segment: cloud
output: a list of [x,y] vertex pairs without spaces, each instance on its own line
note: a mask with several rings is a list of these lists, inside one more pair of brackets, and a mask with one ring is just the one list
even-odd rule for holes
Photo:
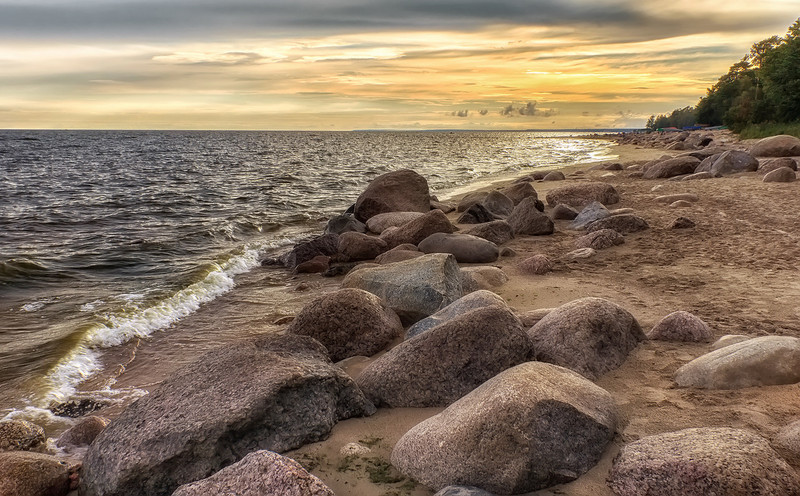
[[453,111],[451,114],[452,116],[465,118],[469,116],[469,110],[465,109],[463,110]]
[[500,109],[500,116],[511,117],[521,116],[528,117],[541,117],[548,118],[558,113],[557,109],[549,108],[542,108],[538,107],[538,102],[534,101],[530,101],[516,108],[512,103]]

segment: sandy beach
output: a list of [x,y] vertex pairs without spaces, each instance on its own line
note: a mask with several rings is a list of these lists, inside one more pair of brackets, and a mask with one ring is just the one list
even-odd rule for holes
[[[614,208],[629,208],[649,222],[650,230],[627,235],[623,245],[603,250],[588,260],[563,261],[563,255],[575,249],[575,240],[581,233],[566,229],[570,221],[556,221],[556,232],[549,236],[521,236],[506,244],[517,253],[493,263],[509,276],[509,282],[493,290],[518,312],[555,307],[578,298],[592,296],[605,298],[624,307],[634,315],[646,332],[666,314],[679,310],[689,311],[707,322],[717,338],[727,334],[800,336],[799,311],[794,303],[800,296],[797,274],[800,257],[796,251],[799,222],[792,206],[796,204],[797,183],[764,183],[761,176],[755,172],[702,181],[647,180],[630,176],[630,171],[589,170],[589,166],[578,164],[563,168],[567,182],[586,179],[611,183],[619,192],[622,200]],[[779,429],[797,418],[800,407],[800,384],[729,390],[704,390],[676,387],[672,379],[677,368],[712,349],[711,343],[680,343],[664,341],[645,341],[632,353],[622,367],[602,376],[596,383],[611,393],[625,416],[625,424],[597,466],[576,481],[530,494],[613,495],[606,482],[611,463],[621,446],[645,436],[692,427],[722,426],[749,429],[770,440]],[[381,409],[373,417],[343,421],[335,427],[329,439],[288,453],[313,471],[338,494],[371,495],[426,495],[434,493],[392,472],[398,482],[370,482],[370,471],[388,459],[394,444],[411,427],[443,409]],[[621,164],[629,165],[680,153],[622,145],[616,149]],[[556,265],[548,275],[526,275],[517,269],[517,263],[535,254],[546,254]],[[687,207],[676,208],[654,201],[658,196],[683,193],[696,194],[700,200]],[[373,451],[350,459],[339,451],[346,443],[367,443]],[[695,228],[674,230],[667,227],[676,217],[686,217],[697,223]],[[533,182],[540,198],[565,182]],[[349,360],[346,370],[354,376],[372,359]]]

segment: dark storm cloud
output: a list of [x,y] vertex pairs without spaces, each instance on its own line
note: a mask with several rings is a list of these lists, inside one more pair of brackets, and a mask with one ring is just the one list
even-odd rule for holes
[[0,0],[0,38],[79,39],[106,38],[128,40],[217,40],[232,36],[239,38],[265,38],[284,35],[303,36],[383,30],[452,29],[472,29],[491,24],[555,26],[588,24],[621,29],[630,34],[652,31],[651,36],[659,33],[686,34],[713,30],[729,31],[786,21],[767,14],[746,16],[719,11],[711,18],[704,13],[694,16],[689,11],[680,19],[660,18],[631,1],[615,0],[580,1],[576,0],[416,0],[412,1],[380,0],[220,0],[123,0],[110,2],[106,0]]

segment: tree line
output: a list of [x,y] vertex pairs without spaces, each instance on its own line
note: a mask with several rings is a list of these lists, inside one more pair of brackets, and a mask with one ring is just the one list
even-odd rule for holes
[[800,121],[800,17],[783,37],[773,36],[754,44],[748,54],[730,68],[695,106],[677,109],[668,115],[651,116],[646,127],[653,130],[668,127],[688,127],[699,123],[712,126],[726,125],[736,133],[748,126],[770,123],[790,123]]

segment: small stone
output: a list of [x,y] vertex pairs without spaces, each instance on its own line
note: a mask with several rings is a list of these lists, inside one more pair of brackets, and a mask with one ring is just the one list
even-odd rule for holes
[[562,171],[552,171],[548,173],[543,177],[543,181],[560,181],[565,180],[565,177]]
[[654,201],[658,203],[669,204],[679,201],[685,201],[690,203],[699,201],[699,197],[694,194],[690,194],[679,194],[663,195],[655,198]]
[[539,254],[541,255],[535,255],[524,260],[518,265],[518,269],[527,274],[542,275],[552,271],[553,269],[553,263],[547,256]]
[[694,221],[685,217],[679,217],[674,219],[668,227],[668,229],[683,229],[694,228],[696,225]]
[[368,454],[372,452],[372,450],[366,446],[353,442],[345,445],[339,450],[339,454],[344,457],[351,456],[362,456]]
[[768,183],[772,182],[781,183],[785,183],[794,182],[797,177],[795,171],[787,167],[782,167],[765,174],[763,178],[763,182]]
[[669,208],[674,208],[672,209],[681,208],[685,208],[690,207],[693,205],[691,202],[684,200],[679,200],[669,205]]
[[713,333],[708,325],[702,320],[689,312],[683,311],[676,311],[666,316],[658,323],[653,328],[647,335],[649,339],[656,340],[672,341],[695,342],[709,342],[713,337]]
[[568,260],[576,260],[587,259],[592,257],[596,255],[596,251],[592,248],[582,248],[570,252],[564,255],[564,258]]
[[752,339],[752,336],[740,335],[724,335],[712,344],[712,350],[717,350],[725,347],[731,345]]
[[578,248],[591,248],[595,250],[599,250],[608,248],[619,245],[624,243],[624,236],[618,232],[612,229],[602,229],[577,238],[575,245]]
[[576,218],[579,214],[576,210],[564,204],[558,204],[552,209],[551,215],[554,220],[572,220]]

